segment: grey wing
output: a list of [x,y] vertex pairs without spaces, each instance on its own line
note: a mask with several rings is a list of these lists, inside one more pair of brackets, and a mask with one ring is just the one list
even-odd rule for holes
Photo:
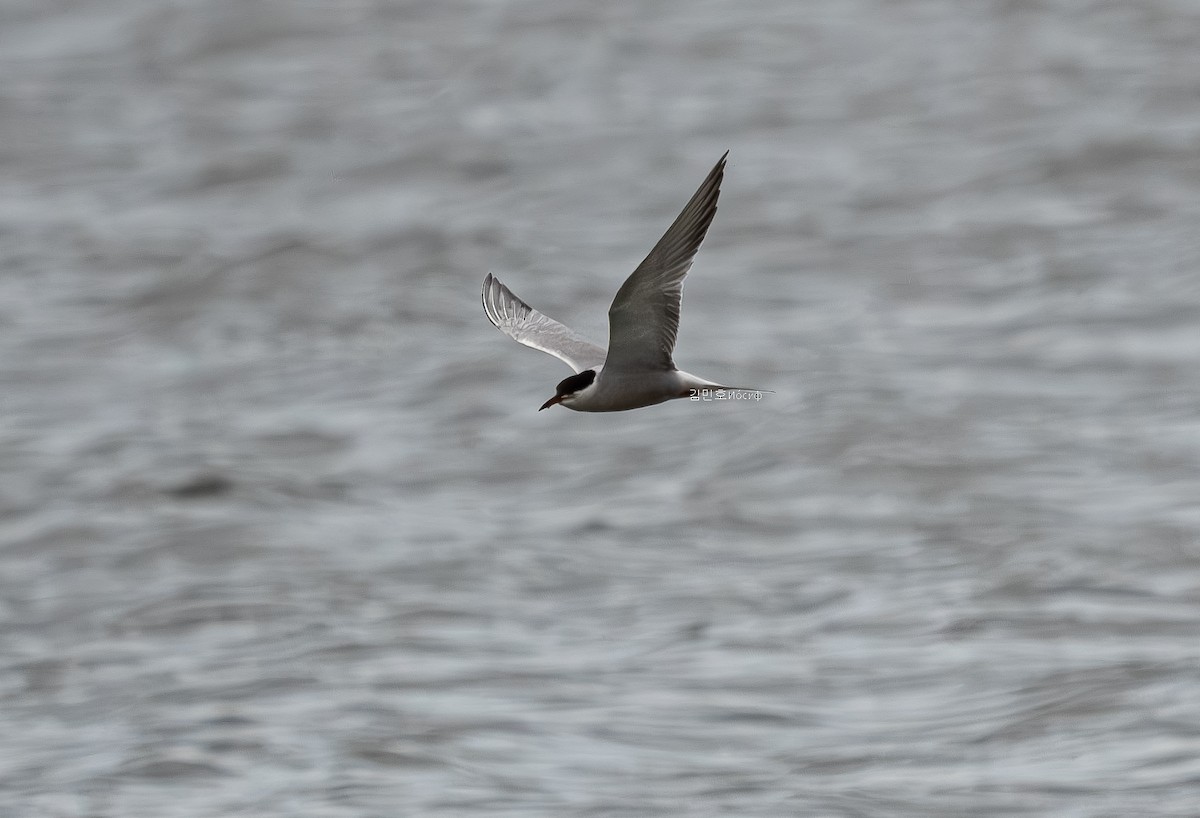
[[532,308],[489,273],[484,279],[482,297],[484,311],[491,323],[507,335],[522,344],[547,353],[565,361],[576,373],[605,363],[606,351],[582,337],[569,328]]
[[624,283],[616,295],[609,310],[610,337],[606,369],[611,370],[675,369],[672,356],[678,330],[683,281],[714,217],[728,151],[720,159],[677,218],[639,266]]

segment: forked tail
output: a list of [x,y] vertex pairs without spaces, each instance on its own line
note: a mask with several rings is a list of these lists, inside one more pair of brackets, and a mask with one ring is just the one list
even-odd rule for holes
[[685,372],[679,371],[686,385],[686,397],[694,397],[706,391],[714,393],[719,390],[728,393],[774,393],[770,390],[750,387],[730,386],[708,381]]

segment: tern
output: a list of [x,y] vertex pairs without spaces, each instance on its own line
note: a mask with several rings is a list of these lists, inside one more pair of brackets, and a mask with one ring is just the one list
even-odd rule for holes
[[724,386],[677,369],[673,357],[679,323],[683,281],[715,215],[728,152],[727,150],[663,236],[619,289],[609,309],[609,345],[607,351],[561,323],[532,308],[489,272],[482,285],[483,310],[493,325],[517,342],[560,358],[577,373],[557,383],[556,393],[540,407],[539,412],[557,404],[580,412],[606,412],[630,410],[681,398],[696,397],[704,390],[738,393],[766,391]]

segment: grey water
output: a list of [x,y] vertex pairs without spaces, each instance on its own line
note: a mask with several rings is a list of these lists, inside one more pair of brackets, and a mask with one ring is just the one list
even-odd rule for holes
[[[1200,26],[1195,2],[618,2],[472,0],[307,2],[5,0],[0,14],[0,815],[75,818],[110,816],[1198,816],[1200,809]],[[687,284],[676,362],[705,377],[775,390],[758,402],[677,402],[612,416],[538,410],[568,369],[503,337],[483,318],[478,289],[490,270],[538,308],[604,343],[608,301],[725,149],[732,150],[719,211]]]

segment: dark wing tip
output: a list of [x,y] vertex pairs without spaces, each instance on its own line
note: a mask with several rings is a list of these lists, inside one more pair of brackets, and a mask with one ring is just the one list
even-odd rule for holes
[[493,314],[492,306],[489,300],[489,295],[493,285],[496,280],[490,272],[484,278],[481,296],[482,304],[485,315],[493,325],[499,326]]
[[484,280],[482,299],[485,314],[493,325],[512,336],[512,330],[504,328],[506,323],[511,329],[525,319],[533,312],[532,308],[505,286],[500,280],[489,272]]
[[495,327],[503,329],[502,322],[509,317],[506,303],[504,298],[506,289],[499,279],[489,272],[484,279],[482,295],[483,308],[486,316]]
[[727,149],[722,155],[710,173],[709,178],[723,174],[730,151]]
[[652,253],[664,259],[673,259],[677,262],[685,262],[689,264],[705,237],[715,215],[726,163],[729,151],[727,150],[706,177]]

